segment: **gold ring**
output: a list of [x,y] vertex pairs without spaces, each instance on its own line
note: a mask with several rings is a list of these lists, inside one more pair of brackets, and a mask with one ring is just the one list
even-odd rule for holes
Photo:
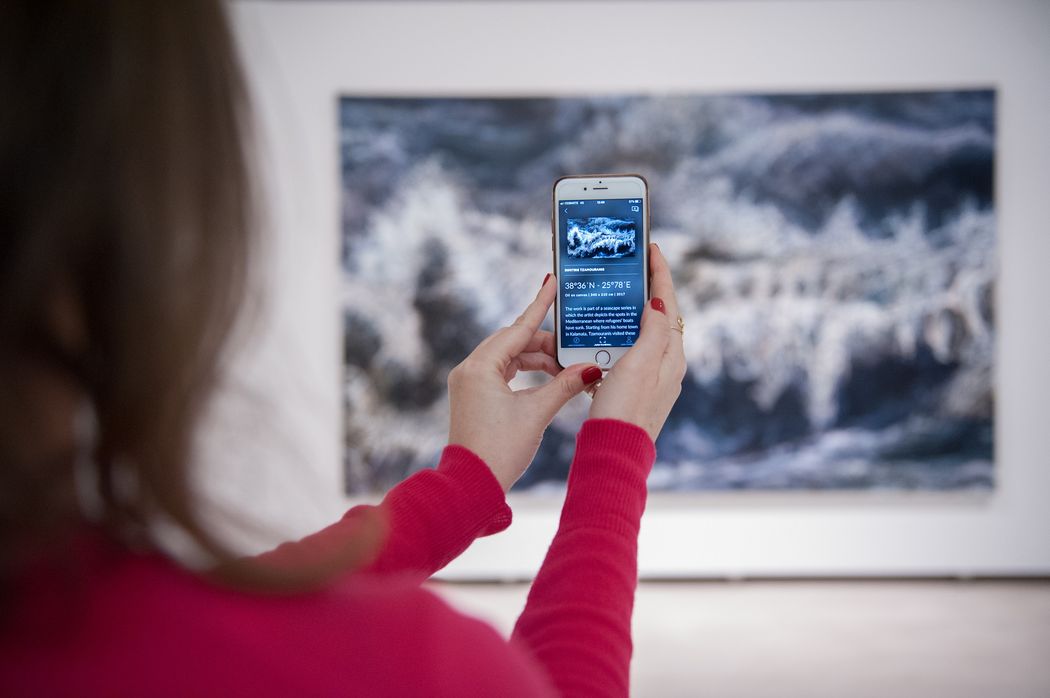
[[681,316],[677,316],[677,326],[672,326],[671,329],[678,332],[684,336],[684,332],[685,324],[684,320]]

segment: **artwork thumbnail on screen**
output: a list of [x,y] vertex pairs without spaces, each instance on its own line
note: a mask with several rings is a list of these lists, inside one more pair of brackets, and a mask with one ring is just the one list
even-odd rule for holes
[[600,216],[583,219],[568,219],[567,250],[569,257],[580,258],[619,258],[635,254],[636,247],[636,236],[637,228],[634,220]]
[[616,199],[612,200],[559,200],[561,261],[561,329],[563,346],[584,348],[631,346],[638,336],[640,316],[644,302],[644,279],[639,246],[644,245],[642,199]]

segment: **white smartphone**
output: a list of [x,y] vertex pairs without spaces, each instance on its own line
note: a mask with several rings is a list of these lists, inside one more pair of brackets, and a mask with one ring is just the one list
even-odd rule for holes
[[555,309],[555,333],[557,341],[557,360],[563,367],[580,362],[594,362],[605,371],[610,368],[637,340],[642,312],[649,296],[649,223],[648,184],[642,176],[631,174],[565,176],[555,182],[553,192],[552,245],[555,272],[559,286]]

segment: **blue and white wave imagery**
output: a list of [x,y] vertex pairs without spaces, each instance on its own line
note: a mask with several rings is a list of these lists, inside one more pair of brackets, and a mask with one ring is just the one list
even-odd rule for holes
[[636,225],[633,220],[605,217],[591,217],[584,219],[568,219],[566,223],[567,227],[567,253],[571,257],[584,259],[588,258],[605,259],[620,258],[634,256],[636,249]]
[[[688,367],[682,394],[661,435],[650,487],[654,490],[985,490],[994,484],[993,454],[996,263],[996,221],[994,201],[995,92],[972,90],[791,95],[727,95],[525,99],[342,99],[340,103],[343,227],[345,469],[348,492],[382,492],[415,470],[434,465],[447,438],[446,374],[486,335],[519,315],[550,268],[550,186],[558,176],[591,172],[640,172],[651,183],[651,235],[670,260],[686,330],[683,338]],[[574,399],[549,427],[535,461],[515,489],[541,494],[564,487],[578,429],[590,405],[587,396]],[[577,250],[594,256],[627,252],[625,228],[581,225]],[[518,375],[515,389],[543,383],[545,376]]]

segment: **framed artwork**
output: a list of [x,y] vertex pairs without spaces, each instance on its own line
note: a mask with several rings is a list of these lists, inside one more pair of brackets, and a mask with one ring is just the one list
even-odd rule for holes
[[[413,471],[434,465],[447,436],[446,375],[482,338],[518,315],[550,268],[550,188],[560,174],[637,171],[651,186],[652,235],[671,262],[683,316],[688,370],[682,394],[658,442],[658,459],[649,482],[651,491],[764,490],[987,490],[994,486],[996,219],[995,197],[996,93],[991,89],[760,94],[694,94],[496,98],[342,96],[338,101],[342,270],[344,476],[347,494],[381,493]],[[563,488],[579,424],[586,416],[588,397],[571,402],[548,429],[535,461],[515,490],[538,494]],[[546,378],[524,375],[515,380],[522,387]]]

